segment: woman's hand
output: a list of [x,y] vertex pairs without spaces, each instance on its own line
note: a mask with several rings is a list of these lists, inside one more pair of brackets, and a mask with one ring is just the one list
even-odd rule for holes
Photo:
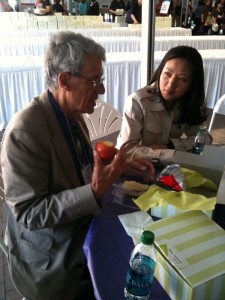
[[117,152],[114,158],[111,162],[110,164],[104,165],[103,161],[102,160],[98,154],[94,149],[94,167],[92,177],[92,181],[91,185],[93,193],[96,198],[101,198],[105,193],[111,186],[120,176],[124,170],[124,169],[126,165],[126,151],[125,147],[121,147],[121,149],[117,151]]
[[151,147],[150,148],[154,149],[152,150],[163,149],[168,149],[167,145],[161,144],[153,144],[149,146]]
[[126,163],[126,167],[124,171],[124,174],[143,177],[142,178],[147,182],[149,182],[154,181],[155,177],[155,169],[153,163],[150,162],[143,158],[138,158],[136,159],[127,159]]

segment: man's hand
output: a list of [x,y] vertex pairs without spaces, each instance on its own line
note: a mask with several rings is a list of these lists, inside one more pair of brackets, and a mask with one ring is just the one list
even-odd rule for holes
[[126,151],[125,147],[121,147],[121,149],[117,151],[117,152],[114,158],[110,164],[106,165],[104,165],[102,160],[98,154],[97,151],[94,151],[94,166],[91,185],[93,193],[96,198],[101,198],[105,193],[111,186],[120,176],[124,170],[124,169],[126,165]]

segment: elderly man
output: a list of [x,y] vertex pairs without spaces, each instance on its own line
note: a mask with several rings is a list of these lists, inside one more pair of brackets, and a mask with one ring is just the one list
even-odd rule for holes
[[[93,214],[99,213],[101,209],[101,198],[111,185],[120,175],[127,163],[125,149],[119,150],[110,164],[104,165],[96,152],[93,154],[87,129],[82,116],[83,113],[92,113],[99,94],[104,94],[102,61],[105,62],[105,51],[103,47],[91,39],[82,36],[69,31],[61,32],[52,35],[45,57],[45,72],[48,89],[31,101],[29,105],[15,115],[4,134],[1,156],[1,161],[6,200],[8,207],[8,220],[6,237],[9,250],[9,266],[11,277],[18,291],[28,300],[51,300],[94,299],[93,289],[83,250],[83,245]],[[146,162],[134,162],[134,166],[147,169]],[[151,164],[148,171],[152,171]]]

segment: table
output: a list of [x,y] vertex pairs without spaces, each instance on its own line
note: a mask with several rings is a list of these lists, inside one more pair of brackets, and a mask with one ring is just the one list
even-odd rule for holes
[[[155,36],[155,51],[166,51],[169,49],[178,45],[187,45],[195,48],[199,50],[216,49],[225,49],[225,36]],[[11,38],[2,37],[0,47],[0,56],[27,55],[43,55],[48,45],[48,37],[39,37],[33,38],[29,37]],[[141,37],[135,36],[106,36],[104,37],[94,36],[93,39],[100,44],[105,48],[107,53],[116,52],[137,52],[141,51]]]
[[[129,256],[134,246],[132,239],[127,234],[117,216],[119,214],[123,214],[138,211],[138,209],[132,201],[130,197],[127,197],[127,205],[120,204],[112,194],[114,187],[107,193],[103,199],[103,214],[96,216],[93,220],[85,241],[84,248],[94,287],[96,299],[101,300],[124,300],[123,291],[125,283],[125,278],[128,267]],[[156,279],[154,279],[152,292],[150,300],[169,300],[170,298],[160,285]]]
[[169,28],[157,29],[155,31],[155,36],[192,36],[192,32],[191,28],[174,27]]
[[[0,57],[0,80],[1,100],[0,105],[1,109],[0,120],[0,130],[4,129],[14,113],[22,108],[34,97],[40,94],[46,87],[44,79],[43,60],[43,56],[9,56],[7,57]],[[120,56],[118,53],[106,53],[107,60],[104,65],[105,87],[105,95],[99,95],[99,99],[108,102],[116,108],[121,114],[123,111],[124,103],[128,95],[141,87],[141,52],[120,52]],[[217,101],[225,92],[225,52],[221,49],[215,50],[199,50],[203,58],[203,62],[205,75],[205,81],[206,103],[208,108],[214,108]],[[155,68],[158,66],[166,52],[164,51],[155,51]]]
[[[123,36],[123,37],[128,36],[134,36],[141,37],[142,28],[115,27],[109,28],[94,28],[96,29],[88,28],[79,28],[75,29],[71,28],[69,30],[73,31],[78,32],[86,36],[90,37]],[[36,29],[28,30],[30,29],[16,30],[11,30],[13,29],[7,30],[5,27],[4,30],[0,30],[0,38],[7,38],[35,37],[48,37],[50,34],[58,31],[58,29]],[[155,29],[155,36],[191,36],[192,32],[190,28],[186,29],[187,28],[176,27],[178,28],[160,29]],[[68,29],[63,29],[66,30]]]
[[[26,55],[31,56],[40,56],[44,54],[49,42],[47,37],[35,37],[37,38],[23,37],[14,39],[10,38],[6,38],[2,37],[0,47],[0,56],[22,56]],[[94,39],[104,47],[107,53],[114,52],[139,52],[141,47],[141,37],[130,37],[124,36],[126,37],[118,36],[115,37],[111,36],[107,36],[105,37],[94,37]]]
[[155,39],[155,50],[158,51],[169,51],[167,50],[178,45],[185,45],[193,47],[199,50],[216,49],[225,49],[225,36],[220,35],[214,36],[204,35],[206,36],[156,36]]
[[34,97],[40,94],[40,91],[44,90],[46,86],[45,81],[43,74],[43,68],[40,62],[43,59],[39,57],[19,56],[12,56],[10,57],[0,57],[0,89],[1,93],[0,110],[0,130],[6,127],[6,126],[15,112],[19,111],[22,108]]

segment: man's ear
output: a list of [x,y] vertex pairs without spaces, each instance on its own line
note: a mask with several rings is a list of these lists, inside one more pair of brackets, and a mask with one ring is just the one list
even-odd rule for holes
[[66,91],[70,91],[71,89],[71,74],[67,72],[62,72],[58,74],[58,83],[60,87]]

